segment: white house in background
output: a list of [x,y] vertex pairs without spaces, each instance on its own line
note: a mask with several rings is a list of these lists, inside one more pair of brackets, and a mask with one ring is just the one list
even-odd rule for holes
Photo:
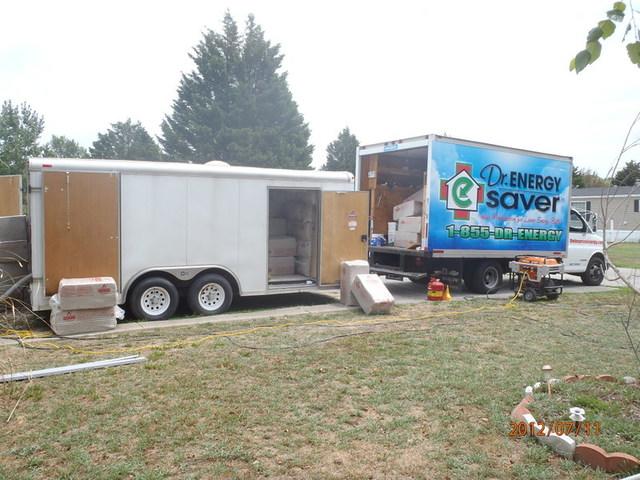
[[640,185],[624,186],[577,188],[572,188],[571,207],[581,212],[592,212],[596,215],[598,231],[604,227],[603,222],[605,202],[608,198],[607,219],[606,230],[615,230],[628,231],[640,228]]

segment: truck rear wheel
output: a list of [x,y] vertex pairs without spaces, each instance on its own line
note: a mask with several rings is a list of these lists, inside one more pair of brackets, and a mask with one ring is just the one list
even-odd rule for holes
[[586,285],[591,286],[597,286],[601,284],[604,279],[604,274],[605,268],[603,259],[597,256],[595,256],[590,259],[586,271],[583,273],[581,275],[582,282]]
[[131,310],[135,318],[147,320],[162,320],[167,319],[173,316],[178,306],[179,298],[178,290],[172,282],[162,277],[149,277],[139,282],[135,287],[132,292],[130,303]]
[[473,270],[469,277],[470,281],[470,289],[474,292],[484,294],[496,291],[501,287],[503,278],[503,271],[499,262],[493,261],[485,261],[478,264]]
[[196,278],[189,287],[187,298],[188,304],[192,312],[199,315],[213,315],[225,312],[231,305],[233,298],[233,290],[227,279],[220,275],[212,273],[208,273]]

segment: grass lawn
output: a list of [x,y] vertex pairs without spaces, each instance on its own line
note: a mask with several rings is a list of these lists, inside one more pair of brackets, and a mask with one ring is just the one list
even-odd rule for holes
[[617,267],[636,268],[640,268],[640,243],[622,243],[610,248],[608,253],[611,260]]
[[[564,294],[557,302],[516,303],[505,309],[501,300],[482,300],[397,307],[391,317],[368,317],[354,312],[330,317],[294,317],[287,328],[266,328],[222,339],[211,333],[248,328],[248,324],[218,324],[89,340],[67,340],[56,344],[103,352],[97,356],[63,350],[46,350],[47,344],[33,344],[42,350],[0,347],[0,370],[22,370],[118,356],[118,352],[141,351],[149,357],[148,363],[35,380],[31,383],[0,384],[0,478],[145,478],[290,478],[557,479],[602,479],[611,477],[557,457],[531,439],[511,439],[509,413],[522,397],[524,387],[541,378],[541,365],[552,364],[555,375],[582,374],[639,375],[639,371],[618,321],[625,316],[626,292],[619,290],[608,293]],[[149,344],[164,345],[164,350],[147,350]],[[23,395],[9,423],[4,421]],[[283,320],[259,322],[267,327]],[[638,321],[633,334],[640,337]],[[614,428],[603,422],[602,431]]]

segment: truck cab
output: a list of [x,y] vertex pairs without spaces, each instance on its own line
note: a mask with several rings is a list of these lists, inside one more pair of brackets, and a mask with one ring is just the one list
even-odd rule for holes
[[598,234],[594,232],[591,226],[578,211],[572,209],[570,218],[569,229],[569,244],[567,256],[564,260],[565,273],[573,274],[580,276],[584,284],[592,286],[600,285],[604,279],[604,273],[606,269],[606,264],[603,252],[603,240]]

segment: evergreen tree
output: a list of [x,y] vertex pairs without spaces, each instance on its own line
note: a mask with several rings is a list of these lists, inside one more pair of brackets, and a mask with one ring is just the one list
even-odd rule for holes
[[0,175],[13,174],[20,174],[24,172],[27,159],[39,155],[41,149],[38,144],[38,140],[44,128],[44,120],[27,104],[13,105],[11,101],[5,101],[0,110]]
[[329,144],[327,148],[327,162],[322,168],[323,170],[338,171],[348,171],[355,174],[356,156],[356,149],[360,145],[355,135],[351,134],[349,128],[345,127],[339,134],[337,139]]
[[112,124],[110,129],[104,134],[100,133],[90,149],[91,158],[133,160],[163,160],[162,153],[158,145],[139,122],[133,124],[130,118],[125,122],[119,122]]
[[617,185],[624,186],[633,186],[636,182],[640,180],[640,161],[629,160],[619,172],[615,175],[613,184]]
[[283,56],[278,45],[273,45],[265,39],[263,30],[256,24],[253,16],[249,15],[243,37],[239,34],[236,22],[228,12],[224,17],[222,34],[209,30],[190,56],[195,64],[195,70],[182,78],[178,90],[178,98],[174,101],[172,111],[162,123],[162,137],[160,141],[167,155],[172,159],[202,163],[216,159],[238,165],[306,169],[310,166],[313,147],[308,144],[310,132],[289,91],[286,73],[280,73]]
[[42,153],[42,157],[69,158],[88,158],[88,151],[74,140],[63,136],[52,135],[51,140],[43,146]]

